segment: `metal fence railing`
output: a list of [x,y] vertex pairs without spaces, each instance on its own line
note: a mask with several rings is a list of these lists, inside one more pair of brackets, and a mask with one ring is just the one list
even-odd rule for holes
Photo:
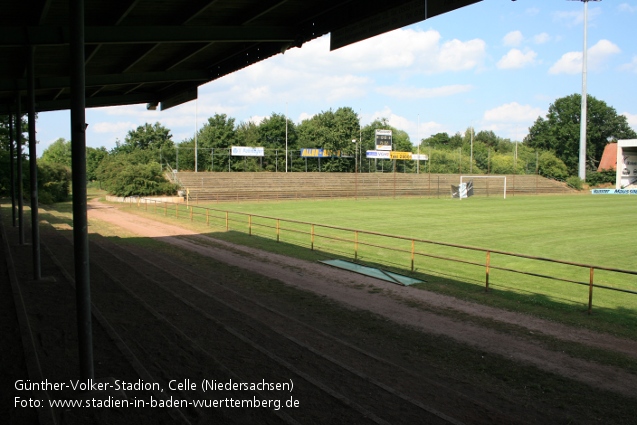
[[[149,198],[124,198],[128,204],[166,216],[171,216],[232,231],[243,232],[250,236],[256,235],[274,240],[352,258],[356,261],[363,260],[414,272],[418,269],[432,271],[442,274],[448,274],[449,262],[456,264],[453,270],[475,281],[475,268],[482,269],[485,292],[489,290],[494,270],[535,279],[547,279],[553,281],[581,285],[588,287],[588,314],[592,309],[594,288],[623,293],[637,295],[637,278],[631,282],[626,282],[626,276],[637,276],[637,271],[561,260],[498,250],[381,233],[272,217],[193,205],[189,202],[177,203],[159,201]],[[600,283],[599,274],[603,274],[606,281]],[[463,271],[460,267],[468,267],[474,271]]]

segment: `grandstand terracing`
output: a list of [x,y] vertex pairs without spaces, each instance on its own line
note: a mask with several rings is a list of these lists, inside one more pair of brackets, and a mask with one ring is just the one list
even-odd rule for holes
[[[451,185],[458,185],[461,175],[455,174],[354,173],[296,173],[242,172],[231,173],[221,172],[177,172],[174,176],[183,189],[188,191],[190,199],[200,201],[276,200],[317,198],[380,197],[398,197],[411,196],[434,197],[449,197],[451,193]],[[507,175],[507,197],[516,195],[574,193],[566,184],[535,175]],[[475,178],[474,183],[474,192],[476,196],[503,197],[503,179],[491,179]]]

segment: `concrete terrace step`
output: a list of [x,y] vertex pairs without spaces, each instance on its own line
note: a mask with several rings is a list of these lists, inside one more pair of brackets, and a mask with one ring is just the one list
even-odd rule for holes
[[[451,185],[457,185],[461,175],[455,174],[355,173],[318,173],[222,172],[180,172],[175,175],[182,187],[188,190],[192,199],[205,200],[294,199],[321,198],[417,196],[449,196]],[[572,189],[568,188],[565,184],[534,175],[507,176],[507,194],[573,193]],[[502,196],[502,179],[474,179],[474,191],[477,196]]]

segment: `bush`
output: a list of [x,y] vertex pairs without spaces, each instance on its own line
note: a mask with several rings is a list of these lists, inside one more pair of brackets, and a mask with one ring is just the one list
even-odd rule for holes
[[572,177],[568,177],[566,181],[567,185],[577,190],[582,190],[584,181],[577,176],[570,176]]
[[524,174],[524,165],[522,161],[515,161],[512,155],[495,154],[491,157],[490,164],[490,174]]
[[568,176],[568,169],[564,162],[558,158],[553,153],[549,151],[545,151],[539,155],[538,162],[538,166],[539,174],[545,177],[551,178],[559,180],[565,180]]
[[[51,204],[57,202],[62,202],[68,200],[70,192],[71,180],[71,173],[68,167],[56,163],[38,162],[37,167],[38,201],[44,204]],[[10,168],[8,152],[4,152],[0,151],[0,195],[8,195],[11,189],[9,172]],[[23,176],[23,186],[24,196],[29,196],[30,188],[30,174],[29,163],[26,159],[22,164]],[[14,170],[17,179],[17,164],[14,164]]]
[[616,170],[603,170],[599,172],[588,173],[586,177],[586,181],[589,186],[596,186],[609,183],[615,184],[616,178]]
[[[469,156],[464,156],[461,158],[457,151],[434,150],[431,152],[428,166],[431,173],[449,173],[454,174],[459,173],[468,173],[471,169],[469,161]],[[474,158],[472,174],[482,174],[483,172],[477,165]],[[460,170],[459,167],[459,161],[462,160],[460,164]]]
[[97,171],[98,179],[102,182],[102,186],[109,194],[117,196],[140,196],[163,195],[172,195],[176,193],[177,189],[177,185],[169,182],[162,174],[160,166],[157,162],[141,163],[137,163],[131,154],[121,154],[105,158],[101,163]]
[[70,192],[71,180],[71,172],[69,168],[64,165],[57,163],[51,163],[43,162],[38,164],[38,197],[39,201],[45,204],[49,204],[57,202],[62,202],[68,200]]

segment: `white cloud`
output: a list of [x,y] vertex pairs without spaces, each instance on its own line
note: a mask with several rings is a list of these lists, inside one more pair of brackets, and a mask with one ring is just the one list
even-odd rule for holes
[[466,42],[462,42],[459,40],[454,40],[444,43],[440,50],[436,61],[431,65],[437,65],[437,72],[442,72],[447,70],[452,71],[458,71],[475,69],[479,68],[484,60],[486,48],[486,44],[483,40],[477,39]]
[[620,115],[624,115],[627,119],[628,124],[632,127],[632,128],[637,129],[637,114],[633,114],[626,112],[625,112]]
[[430,74],[452,71],[461,71],[474,69],[482,65],[486,54],[486,43],[480,39],[464,41],[456,39],[444,41],[439,31],[412,29],[397,30],[338,49],[332,52],[329,51],[329,37],[325,36],[307,43],[300,49],[292,49],[280,57],[283,68],[297,72],[304,71],[313,72],[318,68],[327,73],[360,72],[372,72],[382,70],[416,68],[425,73]]
[[376,92],[392,97],[403,99],[422,99],[440,97],[444,97],[467,92],[472,90],[473,86],[469,85],[451,85],[442,87],[430,88],[404,87],[385,86],[387,87],[377,87]]
[[505,104],[489,110],[485,111],[484,116],[484,121],[495,122],[513,122],[517,123],[522,122],[533,122],[538,116],[545,115],[545,112],[541,108],[533,107],[529,105],[521,105],[515,101],[511,103]]
[[248,118],[247,122],[251,122],[255,124],[256,125],[260,125],[263,120],[269,117],[264,116],[254,115],[249,118]]
[[513,47],[518,46],[521,44],[524,39],[523,35],[522,35],[521,31],[517,30],[518,31],[514,31],[510,32],[504,36],[503,41],[503,45],[505,46],[509,46]]
[[[244,110],[253,105],[261,103],[276,103],[277,107],[286,102],[320,102],[331,103],[362,98],[374,89],[376,74],[402,72],[410,74],[418,73],[433,74],[451,71],[462,71],[480,69],[486,55],[486,43],[479,39],[464,41],[455,39],[444,42],[439,32],[432,30],[401,29],[329,52],[329,37],[325,36],[307,43],[300,49],[291,49],[286,53],[258,63],[230,76],[222,78],[209,85],[204,86],[200,91],[200,98],[224,99],[224,105],[236,105],[236,109]],[[431,89],[418,89],[416,96],[412,93],[410,97],[424,97],[445,96],[470,90],[468,86],[456,85]],[[380,91],[392,96],[405,97],[398,89],[392,90],[385,87]]]
[[612,55],[621,53],[620,48],[612,42],[603,39],[590,48],[588,52],[588,59],[590,64],[595,68],[600,68],[607,59]]
[[577,25],[583,22],[583,12],[578,9],[577,11],[561,11],[553,12],[552,16],[555,22],[562,23],[570,27]]
[[[573,27],[583,23],[584,19],[583,11],[581,7],[574,11],[558,11],[553,13],[552,15],[555,22],[565,25],[568,27]],[[598,7],[589,8],[588,11],[588,17],[589,23],[602,13],[602,9]]]
[[89,125],[89,131],[97,133],[125,133],[136,128],[138,125],[135,123],[129,121],[127,122],[100,122]]
[[392,112],[392,111],[388,106],[383,109],[375,112],[369,117],[369,122],[379,119],[386,118],[391,126],[392,126],[405,131],[409,134],[411,142],[416,143],[419,138],[426,138],[434,134],[447,131],[443,125],[434,121],[422,122],[413,121]]
[[568,52],[563,55],[549,70],[549,74],[576,74],[582,71],[582,58],[583,56],[581,52]]
[[531,50],[530,50],[525,53],[518,49],[511,49],[506,55],[501,58],[496,65],[498,69],[518,69],[526,67],[526,66],[535,64],[535,60],[537,53]]
[[[607,40],[601,40],[588,50],[588,69],[594,70],[598,70],[602,68],[607,60],[613,55],[621,52],[618,46]],[[583,56],[581,52],[568,52],[561,57],[549,70],[549,74],[576,74],[582,72],[582,58]]]
[[316,113],[312,114],[305,112],[304,112],[300,114],[297,122],[299,123],[306,120],[310,119],[316,115]]
[[427,138],[434,134],[445,132],[445,129],[443,125],[439,123],[432,121],[421,123],[417,128],[418,130],[416,134],[411,140],[416,141],[420,138],[420,139]]
[[623,65],[619,68],[623,71],[631,71],[637,73],[637,56],[634,56],[631,62]]
[[627,3],[623,3],[619,5],[618,4],[617,8],[620,12],[624,12],[633,13],[637,12],[637,6],[632,6]]
[[533,40],[535,44],[543,44],[549,41],[550,41],[551,38],[548,33],[544,32],[539,34],[538,34],[533,37]]
[[477,39],[466,41],[461,41],[457,39],[442,42],[442,35],[436,30],[399,29],[329,53],[330,60],[338,62],[356,70],[392,69],[416,66],[428,73],[438,73],[446,71],[458,71],[474,69],[481,64],[485,56],[486,44],[483,40]]
[[540,13],[540,9],[539,9],[535,7],[530,7],[532,8],[528,8],[525,10],[525,14],[532,17],[536,16]]

